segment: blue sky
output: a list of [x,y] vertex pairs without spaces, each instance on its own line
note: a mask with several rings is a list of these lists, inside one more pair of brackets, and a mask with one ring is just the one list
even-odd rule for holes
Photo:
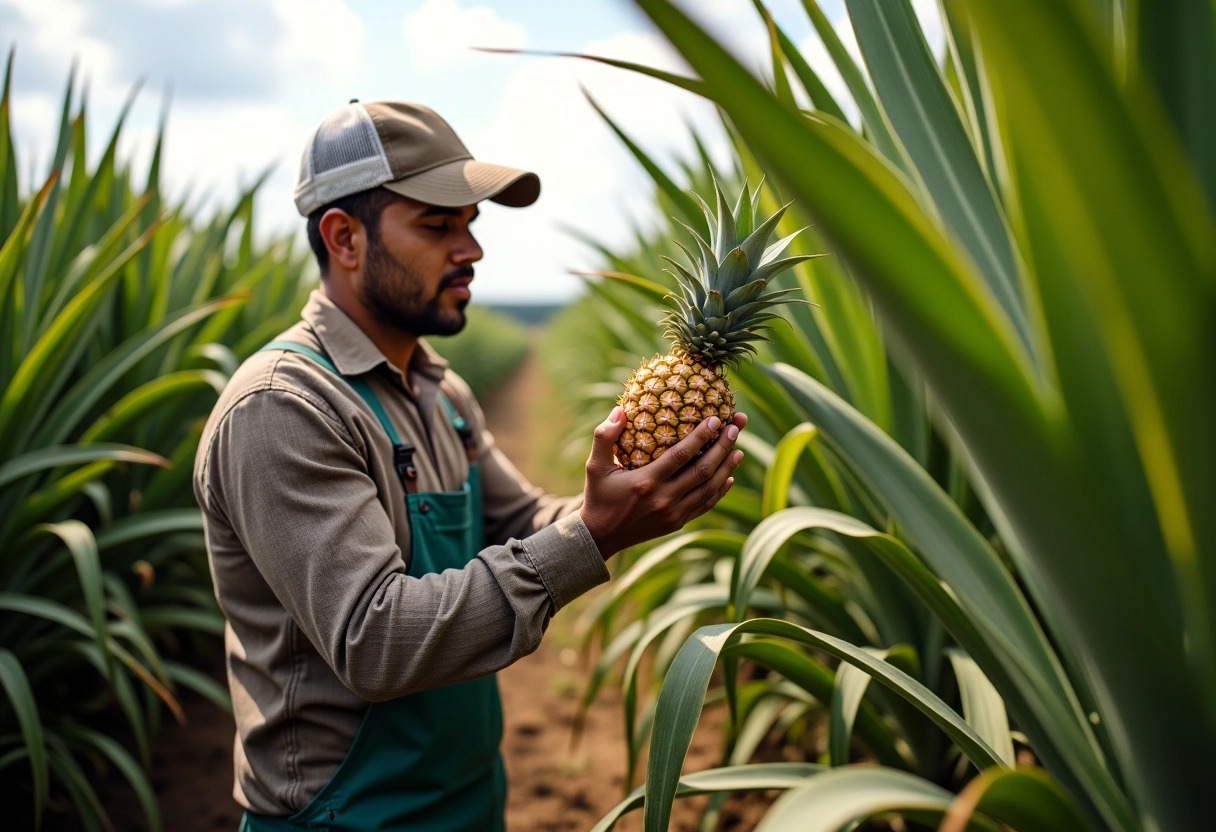
[[[159,0],[0,0],[0,33],[17,46],[12,117],[23,168],[45,176],[66,78],[74,57],[87,80],[92,154],[99,154],[122,104],[138,78],[145,80],[125,133],[123,151],[141,164],[150,152],[165,88],[173,87],[164,170],[170,193],[187,194],[204,210],[226,202],[268,165],[274,167],[256,202],[260,233],[303,233],[290,197],[300,152],[314,124],[350,98],[414,100],[434,107],[454,126],[476,158],[535,170],[543,180],[541,201],[523,211],[486,205],[477,231],[486,254],[473,285],[475,299],[507,303],[570,299],[580,290],[580,281],[567,271],[595,265],[593,254],[561,229],[567,225],[613,245],[628,238],[630,226],[651,220],[646,178],[581,95],[581,85],[650,152],[665,160],[691,153],[688,123],[696,125],[715,153],[726,155],[714,111],[705,101],[655,81],[589,62],[547,57],[488,55],[469,49],[477,45],[598,54],[686,72],[681,60],[629,0]],[[683,4],[720,40],[752,66],[766,62],[767,38],[750,0],[702,0]],[[775,17],[837,90],[841,88],[798,0],[769,0]],[[847,44],[855,48],[841,0],[820,0]],[[932,42],[934,0],[915,0]]]

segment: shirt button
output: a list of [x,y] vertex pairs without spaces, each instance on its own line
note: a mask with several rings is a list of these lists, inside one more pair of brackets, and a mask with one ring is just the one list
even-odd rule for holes
[[424,514],[428,513],[431,507],[429,501],[421,501],[419,507],[420,512]]

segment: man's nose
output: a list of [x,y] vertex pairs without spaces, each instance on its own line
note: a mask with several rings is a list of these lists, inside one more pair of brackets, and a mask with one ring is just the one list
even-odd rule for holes
[[452,259],[457,264],[467,264],[479,261],[483,256],[483,251],[476,239],[471,232],[466,232],[463,237],[460,243],[453,252]]

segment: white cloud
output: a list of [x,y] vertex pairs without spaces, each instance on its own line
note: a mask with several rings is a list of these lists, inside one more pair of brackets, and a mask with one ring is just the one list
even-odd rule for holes
[[[205,212],[231,206],[237,193],[271,165],[274,170],[257,198],[259,231],[291,231],[302,227],[291,199],[299,155],[314,124],[300,123],[311,116],[292,116],[290,103],[273,94],[276,85],[289,90],[308,89],[328,98],[333,84],[354,81],[361,72],[367,34],[364,22],[341,0],[243,0],[251,16],[206,31],[214,36],[191,54],[192,61],[150,63],[139,70],[150,78],[130,114],[119,149],[120,158],[130,162],[138,186],[151,156],[162,104],[159,86],[184,72],[201,81],[203,95],[190,95],[200,84],[176,84],[166,129],[162,180],[171,199],[189,194],[192,208]],[[186,30],[209,6],[196,0],[126,0],[121,11],[99,28],[96,8],[84,0],[0,0],[0,17],[17,39],[13,104],[14,133],[23,188],[40,185],[54,147],[62,94],[73,56],[78,64],[77,91],[88,88],[90,164],[95,163],[135,82],[133,71],[121,62],[123,42],[99,36],[108,27],[129,25],[128,16],[146,9],[161,31]],[[207,55],[218,65],[264,66],[272,74],[269,85],[243,95],[206,95]],[[256,41],[259,32],[271,34],[267,42]],[[131,37],[154,37],[148,32]]]
[[402,30],[415,64],[424,71],[447,69],[459,64],[486,60],[486,56],[473,51],[470,47],[524,48],[527,37],[522,26],[500,18],[494,10],[484,6],[462,7],[457,0],[426,0],[423,4],[403,22]]
[[357,14],[342,0],[271,0],[273,8],[285,26],[285,36],[279,46],[278,55],[290,67],[307,67],[316,72],[317,77],[348,82],[359,76],[367,35],[366,26]]
[[75,60],[83,69],[94,85],[106,87],[113,83],[116,63],[114,50],[86,30],[91,11],[85,0],[3,0],[0,4],[6,28],[11,27],[6,36],[16,45],[16,60],[18,74],[32,70],[37,76],[34,84],[42,89],[61,87],[65,82],[70,61]]
[[[610,245],[627,245],[633,226],[646,227],[655,221],[651,181],[581,93],[580,82],[615,122],[670,171],[670,157],[691,158],[694,152],[688,129],[689,120],[697,125],[704,140],[725,157],[724,141],[716,130],[718,119],[709,103],[661,82],[600,64],[572,59],[528,59],[508,78],[495,121],[486,129],[461,132],[475,157],[530,169],[542,176],[542,196],[535,205],[523,210],[502,209],[488,203],[477,231],[487,257],[478,271],[478,296],[497,300],[566,299],[578,293],[583,281],[566,274],[570,268],[590,268],[598,258],[560,227],[573,227]],[[579,52],[624,59],[677,72],[688,72],[670,48],[654,34],[627,34],[581,46]]]
[[348,82],[360,72],[366,39],[365,25],[342,0],[111,0],[105,5],[77,0],[0,0],[0,22],[18,45],[18,68],[27,89],[34,87],[41,91],[59,88],[74,60],[90,82],[90,100],[102,106],[115,106],[124,99],[137,78],[146,78],[152,87],[172,86],[177,100],[206,99],[265,99],[293,85],[319,85]]

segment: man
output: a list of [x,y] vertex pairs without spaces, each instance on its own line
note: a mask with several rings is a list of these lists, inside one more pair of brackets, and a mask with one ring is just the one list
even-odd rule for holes
[[247,830],[324,829],[501,830],[506,787],[500,758],[501,714],[493,673],[535,649],[553,613],[608,577],[604,561],[622,548],[675,530],[717,503],[743,455],[733,448],[742,417],[697,458],[719,426],[713,418],[648,468],[629,472],[615,465],[611,449],[624,421],[618,407],[595,432],[583,497],[558,500],[529,485],[497,448],[467,387],[419,337],[460,331],[480,248],[469,229],[484,198],[518,208],[539,197],[537,175],[473,160],[446,121],[415,103],[350,103],[323,121],[305,148],[295,198],[324,277],[297,324],[242,364],[217,404],[201,438],[194,476],[219,603],[227,617],[226,656],[236,724],[234,795],[246,809]]

